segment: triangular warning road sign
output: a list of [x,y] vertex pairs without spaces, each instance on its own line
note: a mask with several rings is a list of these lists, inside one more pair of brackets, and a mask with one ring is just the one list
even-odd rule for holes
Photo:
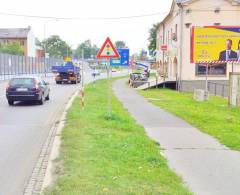
[[116,49],[112,43],[110,39],[111,38],[107,38],[103,45],[99,51],[97,55],[97,58],[120,58],[120,56]]

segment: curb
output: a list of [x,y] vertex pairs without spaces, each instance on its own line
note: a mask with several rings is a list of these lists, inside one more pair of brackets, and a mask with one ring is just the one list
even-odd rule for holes
[[79,89],[77,89],[69,99],[70,100],[66,103],[66,107],[64,109],[60,118],[58,117],[56,118],[54,123],[42,148],[37,162],[34,168],[31,176],[24,190],[24,191],[23,195],[36,195],[41,194],[41,193],[45,187],[49,186],[52,180],[53,179],[48,179],[50,180],[46,181],[46,178],[51,178],[51,175],[52,161],[49,160],[53,158],[53,152],[54,148],[57,152],[59,149],[60,144],[58,144],[55,148],[53,143],[57,141],[60,142],[60,133],[64,126],[64,122],[67,112],[67,111],[71,106],[74,100],[77,96],[79,93]]

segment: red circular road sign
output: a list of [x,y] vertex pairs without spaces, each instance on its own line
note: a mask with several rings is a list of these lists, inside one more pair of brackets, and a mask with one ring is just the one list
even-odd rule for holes
[[166,51],[168,49],[167,45],[161,45],[161,49],[162,51]]

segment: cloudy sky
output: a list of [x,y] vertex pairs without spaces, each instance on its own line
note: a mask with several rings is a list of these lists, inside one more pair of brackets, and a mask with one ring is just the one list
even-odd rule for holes
[[[113,40],[111,41],[121,40],[125,41],[131,50],[131,53],[138,52],[142,48],[147,49],[147,42],[148,32],[152,25],[153,24],[161,21],[168,12],[171,5],[172,0],[148,0],[144,1],[134,0],[72,0],[65,1],[55,0],[43,0],[39,1],[31,0],[9,0],[5,1],[1,1],[0,14],[0,28],[19,27],[23,27],[32,26],[35,36],[39,38],[40,40],[44,38],[44,25],[46,30],[46,37],[57,33],[63,39],[74,48],[76,48],[77,44],[87,39],[89,39],[100,47],[108,35]],[[3,15],[3,13],[26,15],[63,18],[74,18],[73,20],[57,19],[29,18],[25,17],[9,16]],[[152,14],[156,14],[151,16],[123,19],[108,19],[111,18],[144,15],[150,15]]]

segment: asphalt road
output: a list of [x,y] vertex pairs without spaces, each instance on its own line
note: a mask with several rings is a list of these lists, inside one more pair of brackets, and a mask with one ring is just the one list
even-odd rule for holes
[[[19,195],[23,194],[24,189],[31,175],[33,169],[37,161],[42,147],[55,120],[59,118],[68,100],[77,89],[81,87],[81,84],[75,85],[56,85],[53,78],[48,78],[51,90],[49,101],[45,101],[44,105],[39,105],[31,103],[18,103],[13,106],[8,106],[5,96],[5,92],[6,82],[0,82],[0,195]],[[89,68],[85,73],[85,83],[89,83],[92,79]],[[97,78],[102,78],[107,75],[103,74]],[[120,73],[115,73],[112,75],[123,75]]]

